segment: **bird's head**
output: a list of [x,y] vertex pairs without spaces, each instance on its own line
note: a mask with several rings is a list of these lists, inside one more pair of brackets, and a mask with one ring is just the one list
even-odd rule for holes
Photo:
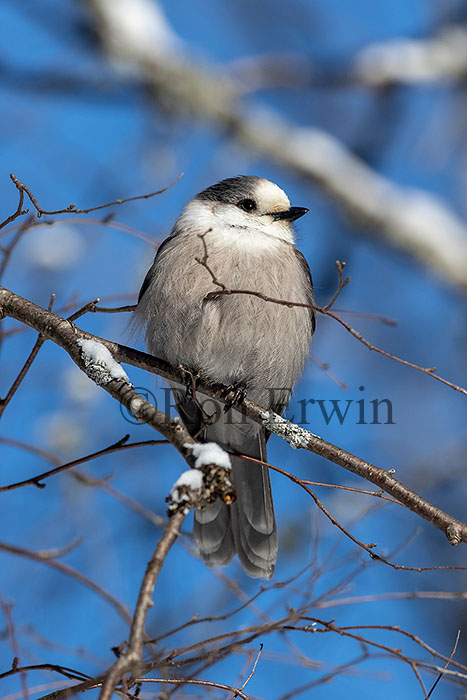
[[245,234],[253,236],[256,234],[291,243],[295,242],[291,223],[308,212],[308,208],[291,206],[288,197],[282,189],[272,182],[264,178],[253,176],[240,176],[227,179],[209,187],[197,195],[185,208],[179,220],[179,227],[184,230],[212,229],[217,232],[224,231],[229,238],[237,233],[242,239]]

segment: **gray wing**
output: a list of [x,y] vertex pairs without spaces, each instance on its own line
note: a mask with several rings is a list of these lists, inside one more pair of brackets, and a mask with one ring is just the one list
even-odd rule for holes
[[[313,285],[311,272],[307,262],[303,254],[298,249],[294,247],[294,251],[305,279],[306,285],[306,299],[308,304],[315,306],[315,301],[313,289]],[[311,333],[315,333],[316,323],[316,316],[314,308],[310,308],[309,311],[311,326]],[[270,407],[281,416],[286,407],[287,403],[278,403]],[[271,435],[269,431],[266,431],[266,443]]]
[[[307,303],[313,306],[315,305],[315,300],[313,290],[313,285],[311,272],[307,262],[303,254],[296,248],[294,248],[297,259],[301,267],[307,283],[306,295],[307,297]],[[316,326],[316,315],[314,309],[311,307],[309,311],[311,324],[312,334],[314,333]]]
[[143,296],[151,284],[154,278],[157,273],[157,264],[158,258],[163,249],[174,239],[177,234],[171,233],[160,245],[158,248],[152,265],[148,271],[142,284],[138,297],[138,305]]

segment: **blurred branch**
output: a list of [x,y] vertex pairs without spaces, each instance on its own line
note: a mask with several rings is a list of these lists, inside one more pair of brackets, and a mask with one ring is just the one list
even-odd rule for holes
[[[141,504],[118,490],[110,484],[108,478],[96,478],[76,469],[70,474],[79,482],[88,486],[101,489],[148,521],[156,527],[165,527],[167,520],[161,516],[151,511]],[[36,485],[48,477],[77,465],[77,461],[70,462],[65,465],[54,455],[28,443],[0,436],[0,443],[35,454],[43,459],[56,465],[56,468],[26,480],[2,487],[2,490],[9,490],[32,484]],[[123,444],[123,438],[115,444],[122,443],[116,450],[126,449],[141,446],[150,446],[158,444],[170,444],[165,440],[149,440],[136,443]],[[79,459],[80,463],[111,453],[113,446]]]
[[[161,11],[157,3],[144,0],[123,7],[103,0],[83,0],[89,9],[94,28],[104,51],[118,70],[127,72],[128,80],[144,80],[151,98],[165,108],[181,114],[191,114],[203,121],[211,122],[227,131],[250,151],[266,157],[319,186],[371,235],[401,249],[454,285],[467,291],[467,228],[464,222],[438,198],[419,190],[401,187],[374,171],[331,135],[319,129],[299,127],[288,122],[272,109],[244,107],[234,83],[221,70],[208,67],[182,49],[174,52],[172,42],[155,45],[150,27],[160,20]],[[137,37],[134,24],[127,21],[126,12],[146,17],[145,23],[139,21]]]
[[121,603],[111,594],[106,590],[83,574],[70,566],[61,562],[56,561],[46,552],[36,552],[9,544],[4,542],[0,542],[0,550],[6,552],[24,557],[47,565],[74,579],[96,593],[110,604],[128,624],[131,620],[130,615],[126,607]]
[[[394,470],[384,470],[332,444],[269,410],[265,410],[245,397],[240,403],[232,403],[237,409],[275,434],[286,440],[292,447],[304,449],[319,455],[371,482],[442,531],[453,546],[467,541],[467,525],[449,515],[394,478]],[[86,333],[70,322],[44,309],[0,286],[0,316],[9,316],[34,328],[65,350],[80,369],[86,372],[86,368],[77,339],[89,339],[103,344],[110,352],[115,360],[135,366],[181,384],[185,381],[184,372],[157,358],[122,345]],[[147,423],[171,442],[183,456],[191,467],[195,461],[190,448],[194,441],[179,420],[171,420],[139,395],[127,381],[113,379],[101,387],[122,404],[139,420]],[[200,381],[196,387],[206,395],[224,402],[232,402],[231,392],[226,392],[226,387],[207,384]],[[371,556],[378,559],[378,554],[372,551]]]
[[[0,607],[2,608],[6,622],[6,632],[9,639],[13,655],[13,668],[20,665],[19,657],[20,657],[14,622],[12,613],[13,607],[12,603],[4,601],[0,593]],[[24,700],[30,700],[30,695],[27,678],[27,673],[23,668],[20,673],[21,684]]]
[[330,89],[352,87],[383,88],[398,85],[417,85],[421,83],[448,82],[463,82],[467,77],[467,27],[462,24],[443,27],[436,36],[419,39],[397,38],[368,45],[342,66],[315,64],[309,57],[299,53],[286,52],[264,53],[235,59],[228,66],[229,75],[237,83],[242,94],[270,88],[298,88],[305,89],[310,86]]
[[[2,278],[15,248],[18,244],[25,233],[27,232],[31,225],[32,221],[32,217],[28,217],[21,225],[15,233],[10,242],[7,246],[0,246],[0,253],[2,257],[0,264],[0,279]],[[28,213],[29,209],[23,210],[18,207],[15,213],[9,217],[0,225],[0,229],[8,223],[13,220]]]
[[441,81],[464,81],[467,77],[467,27],[460,25],[444,27],[434,38],[420,39],[406,39],[402,38],[373,44],[360,51],[354,63],[353,76],[359,82],[372,87],[382,87],[397,83],[408,84]]

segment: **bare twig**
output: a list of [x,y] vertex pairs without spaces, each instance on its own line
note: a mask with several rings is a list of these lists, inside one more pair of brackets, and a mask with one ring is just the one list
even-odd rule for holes
[[451,653],[449,657],[446,661],[445,665],[426,696],[424,700],[428,700],[431,696],[437,685],[445,673],[454,656],[457,649],[458,644],[461,632],[462,631],[458,630],[455,642]]
[[[406,570],[419,572],[430,570],[467,570],[467,567],[445,566],[421,567],[410,567],[393,563],[386,558],[376,553],[374,549],[378,546],[375,542],[367,544],[362,542],[353,536],[326,508],[322,502],[311,489],[309,489],[305,482],[294,475],[276,466],[268,464],[269,468],[285,476],[295,483],[302,487],[313,499],[316,505],[331,522],[335,526],[347,537],[369,554],[371,558],[387,565],[397,570]],[[265,464],[259,460],[251,458],[250,460]]]
[[330,368],[330,363],[321,361],[313,352],[310,352],[310,357],[312,360],[313,364],[318,366],[327,376],[343,390],[347,390],[347,385],[332,372]]
[[103,307],[95,306],[89,310],[95,313],[106,313],[110,314],[119,313],[132,312],[137,308],[137,304],[128,305],[117,307]]
[[343,279],[343,271],[346,263],[338,260],[336,262],[336,266],[338,273],[338,285],[330,301],[322,308],[322,312],[325,313],[329,311],[332,307],[343,289],[350,281],[350,277]]
[[63,666],[52,664],[36,664],[22,667],[14,664],[11,669],[0,674],[0,680],[12,675],[29,671],[40,670],[46,670],[56,672],[70,679],[83,680],[88,680],[90,677],[79,671]]
[[[29,229],[32,221],[32,217],[30,217],[25,221],[24,221],[12,238],[10,242],[7,246],[2,249],[2,259],[0,263],[0,280],[4,274],[13,252],[23,236]],[[17,216],[25,214],[29,211],[27,210],[21,212]]]
[[359,311],[346,309],[334,309],[335,312],[338,313],[350,315],[360,318],[379,322],[390,327],[397,327],[398,323],[396,320],[377,314]]
[[436,374],[436,367],[423,367],[388,352],[372,344],[362,336],[359,332],[352,328],[349,324],[334,313],[330,311],[323,312],[320,308],[317,308],[318,311],[324,313],[332,318],[342,325],[349,333],[366,346],[369,350],[374,351],[390,359],[424,373],[454,390],[466,395],[467,395],[467,389],[456,384]]
[[241,693],[248,683],[253,676],[255,672],[257,665],[263,649],[263,644],[260,644],[260,646],[254,661],[253,666],[249,674],[241,686],[239,690],[236,690],[231,700],[235,700],[236,697],[242,697]]
[[[13,397],[24,379],[46,339],[42,334],[39,334],[35,344],[32,349],[26,361],[4,399],[0,398],[0,420],[6,407]],[[55,298],[55,294],[52,294],[49,304],[48,309],[51,312]]]
[[170,520],[160,540],[148,565],[140,587],[138,599],[132,620],[128,647],[107,673],[103,682],[99,700],[110,700],[115,687],[128,672],[136,673],[142,663],[143,643],[145,622],[148,611],[153,604],[152,597],[156,581],[169,550],[177,538],[184,519],[183,513],[178,512]]
[[[167,186],[157,191],[142,195],[119,199],[97,206],[85,209],[77,208],[75,202],[66,207],[55,210],[46,210],[41,207],[29,188],[23,183],[11,172],[10,178],[15,185],[20,194],[20,201],[22,206],[22,200],[21,195],[26,194],[30,200],[37,213],[37,218],[41,218],[44,215],[55,215],[67,213],[82,214],[86,214],[112,206],[134,201],[150,198],[165,192],[179,181],[183,175],[183,172],[172,182]],[[8,223],[29,210],[23,212],[19,211],[20,205],[17,211],[9,219],[5,220]],[[6,225],[4,221],[3,225]]]
[[207,262],[208,256],[204,239],[204,234],[199,234],[205,247],[205,256],[201,259],[195,258],[209,273],[214,284],[220,287],[220,290],[210,292],[206,295],[205,300],[214,299],[221,295],[247,295],[259,298],[266,302],[273,303],[291,308],[295,307],[310,308],[317,312],[332,318],[342,325],[349,333],[370,350],[374,351],[388,358],[422,372],[461,393],[467,396],[467,389],[456,384],[436,374],[436,367],[426,368],[390,353],[372,344],[349,324],[330,310],[342,290],[349,282],[351,278],[342,279],[343,263],[336,261],[339,277],[338,286],[336,291],[328,304],[323,307],[306,303],[274,298],[254,290],[236,289],[229,289],[217,279]]
[[[115,219],[113,214],[107,214],[99,218],[83,218],[74,220],[74,226],[99,226],[111,228],[122,231],[130,235],[143,241],[153,248],[157,248],[159,244],[154,238],[135,228],[127,225]],[[60,219],[48,220],[45,222],[38,220],[31,216],[29,220],[28,228],[43,226],[44,222],[48,226],[61,226],[69,223],[69,219]],[[10,227],[4,231],[0,230],[0,238],[8,235],[17,230],[21,226],[17,225]]]
[[15,212],[9,216],[2,222],[0,224],[0,230],[12,222],[18,217],[26,215],[29,211],[29,209],[22,210],[22,208],[24,201],[24,191],[20,189],[19,192],[19,200],[17,208]]
[[46,484],[40,483],[52,476],[79,465],[90,461],[111,453],[127,449],[131,449],[136,447],[160,444],[167,444],[167,440],[150,440],[126,444],[130,436],[127,435],[122,438],[108,447],[54,468],[28,479],[3,486],[0,486],[0,492],[14,490],[29,485],[33,485],[39,488],[44,488]]
[[177,679],[155,678],[137,678],[133,681],[136,683],[142,683],[146,682],[151,683],[166,683],[176,685],[182,685],[186,684],[190,685],[198,685],[210,688],[215,688],[234,693],[233,698],[239,697],[245,700],[250,700],[246,694],[242,692],[242,688],[238,689],[232,686],[227,685],[210,681],[191,679]]

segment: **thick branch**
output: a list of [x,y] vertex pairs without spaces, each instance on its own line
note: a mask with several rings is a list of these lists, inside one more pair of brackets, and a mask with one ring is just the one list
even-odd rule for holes
[[[253,420],[263,425],[270,431],[286,440],[292,447],[304,449],[319,455],[371,482],[442,531],[453,545],[467,541],[467,525],[449,515],[394,478],[393,472],[382,469],[362,459],[294,424],[271,411],[266,411],[245,397],[241,403],[240,410]],[[117,361],[129,364],[159,375],[164,378],[184,384],[184,373],[161,360],[133,349],[92,335],[81,330],[71,322],[44,309],[0,286],[0,315],[10,316],[34,328],[44,336],[64,348],[76,364],[85,372],[78,342],[79,338],[93,339],[105,345]],[[184,426],[177,420],[169,421],[167,417],[144,399],[127,383],[115,380],[102,387],[124,405],[139,419],[146,422],[163,435],[178,449],[190,466],[194,466],[194,460],[188,445],[194,442]],[[207,395],[223,402],[232,401],[224,386],[206,384],[199,380],[197,388]]]

